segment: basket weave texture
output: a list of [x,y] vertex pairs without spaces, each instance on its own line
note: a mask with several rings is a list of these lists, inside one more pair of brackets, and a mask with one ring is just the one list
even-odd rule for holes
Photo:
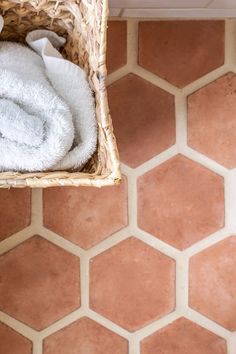
[[52,30],[66,38],[66,43],[62,51],[64,57],[83,68],[87,73],[91,87],[94,91],[96,104],[96,114],[98,125],[98,142],[97,151],[81,172],[74,172],[65,171],[28,173],[8,172],[0,173],[0,187],[33,187],[72,186],[94,186],[98,187],[115,184],[120,181],[120,170],[118,153],[108,106],[106,86],[106,80],[107,72],[105,63],[106,57],[106,40],[108,9],[108,0],[0,0],[0,13],[4,18],[4,29],[0,36],[0,40],[5,40],[23,42],[27,33],[32,30],[42,28]]

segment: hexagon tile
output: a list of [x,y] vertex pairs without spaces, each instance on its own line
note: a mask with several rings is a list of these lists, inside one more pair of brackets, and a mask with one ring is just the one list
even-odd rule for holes
[[0,259],[0,308],[2,311],[35,329],[40,330],[48,326],[78,308],[80,304],[79,259],[60,248],[38,236],[34,236],[14,249],[2,255]]
[[224,195],[223,178],[202,166],[181,155],[178,155],[143,175],[139,178],[138,185],[138,223],[141,228],[158,238],[180,249],[186,248],[205,237],[218,230],[224,226]]
[[236,331],[236,295],[236,256],[236,237],[232,236],[206,249],[192,258],[190,262],[190,306],[231,331]]
[[126,21],[110,21],[108,24],[109,29],[108,33],[107,44],[107,67],[108,73],[111,73],[115,71],[125,65],[127,61],[127,25]]
[[161,329],[145,339],[143,341],[141,345],[142,347],[141,354],[151,354],[156,353],[169,354],[173,353],[178,354],[226,354],[227,352],[226,345],[226,341],[222,338],[201,327],[195,323],[184,318],[180,318],[169,325]]
[[110,353],[119,354],[128,354],[128,341],[88,318],[84,317],[75,322],[45,339],[44,344],[44,354],[64,354],[69,352],[71,354],[89,354],[93,353],[100,354]]
[[133,74],[129,74],[108,87],[108,94],[111,112],[113,119],[114,128],[118,143],[119,150],[122,162],[132,167],[136,167],[163,151],[175,143],[175,114],[174,97],[170,94],[138,76]]
[[236,168],[236,107],[235,103],[236,99],[236,74],[232,73],[229,73],[224,76],[209,84],[190,95],[188,99],[188,144],[192,147],[226,167],[231,168]]
[[236,354],[236,145],[236,82],[235,67],[236,20],[205,20],[157,21],[128,19],[124,21],[110,20],[108,26],[108,93],[112,118],[120,152],[123,180],[120,185],[101,189],[64,187],[41,190],[20,189],[0,190],[0,354]]
[[175,265],[174,260],[134,238],[129,238],[105,252],[99,255],[91,260],[90,301],[90,305],[93,310],[103,315],[114,322],[131,331],[134,331],[174,310],[175,304]]
[[[67,188],[52,188],[44,191],[44,226],[55,232],[85,249],[90,248],[117,231],[125,227],[128,223],[127,206],[127,184],[125,176],[120,186],[111,188],[107,187],[102,189],[85,188],[81,189]],[[68,218],[71,221],[68,223]]]
[[154,22],[141,22],[139,25],[139,64],[162,78],[179,87],[183,87],[204,75],[224,64],[224,21],[156,21]]

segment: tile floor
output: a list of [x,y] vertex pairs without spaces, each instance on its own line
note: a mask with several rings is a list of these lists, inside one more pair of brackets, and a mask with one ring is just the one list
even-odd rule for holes
[[236,109],[236,24],[234,20],[219,21],[145,21],[130,20],[122,22],[114,21],[109,22],[108,51],[108,90],[111,110],[122,162],[123,181],[120,186],[98,190],[86,188],[57,188],[45,190],[0,190],[0,333],[0,354],[236,354]]

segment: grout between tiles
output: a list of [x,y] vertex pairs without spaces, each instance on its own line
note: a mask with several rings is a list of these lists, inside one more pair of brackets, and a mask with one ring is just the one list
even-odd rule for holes
[[40,236],[58,246],[65,249],[67,251],[76,256],[81,257],[84,255],[85,251],[86,250],[81,249],[78,245],[76,245],[70,241],[57,234],[50,230],[44,227],[42,227],[38,230]]
[[33,341],[39,338],[38,333],[37,331],[33,329],[21,322],[17,320],[5,313],[1,311],[0,312],[0,321],[10,327],[14,330],[18,332],[25,337]]
[[175,97],[175,109],[176,129],[176,144],[179,151],[181,151],[182,147],[186,145],[187,145],[187,99],[185,95],[183,94],[177,94]]
[[58,331],[77,320],[85,315],[85,311],[81,308],[75,310],[69,314],[63,317],[63,319],[59,320],[41,331],[38,333],[38,337],[41,341],[45,338]]
[[225,207],[228,212],[226,213],[225,218],[225,223],[228,229],[229,234],[236,234],[236,220],[235,216],[236,200],[236,169],[229,171],[225,179]]
[[[37,233],[44,238],[80,258],[81,296],[81,307],[45,329],[38,332],[0,311],[0,320],[29,339],[33,341],[33,354],[43,354],[43,347],[42,342],[44,338],[68,325],[85,315],[128,340],[129,344],[129,354],[140,354],[140,341],[154,332],[183,316],[227,340],[228,354],[236,354],[236,333],[231,332],[199,313],[188,307],[189,267],[189,259],[195,254],[227,237],[232,234],[236,234],[236,219],[233,212],[236,208],[236,169],[230,171],[204,155],[187,146],[187,96],[207,84],[218,78],[230,70],[236,71],[236,20],[226,20],[226,29],[225,52],[226,60],[224,65],[190,84],[183,89],[179,89],[141,67],[137,64],[138,52],[138,20],[131,19],[127,21],[128,26],[127,31],[127,64],[122,68],[111,74],[108,78],[108,86],[112,83],[131,72],[141,77],[175,96],[176,124],[176,144],[134,169],[122,164],[122,171],[128,178],[128,205],[129,225],[88,250],[83,249],[53,232],[43,227],[43,211],[42,190],[32,189],[31,225],[0,243],[1,249],[0,255],[15,247]],[[138,228],[137,219],[138,202],[137,197],[137,187],[138,177],[179,153],[186,156],[218,174],[224,178],[225,192],[225,227],[195,244],[184,251],[180,251]],[[132,235],[154,248],[162,252],[176,261],[176,309],[172,312],[133,333],[127,331],[89,308],[89,264],[92,258]]]
[[89,307],[89,264],[90,262],[88,257],[85,253],[84,255],[80,257],[80,272],[81,296],[81,308],[86,311]]
[[31,354],[41,354],[43,351],[43,343],[41,339],[36,339],[35,341],[34,339],[33,346],[33,353]]
[[136,339],[138,338],[131,338],[129,341],[129,352],[133,354],[139,354],[140,352],[140,345],[138,340]]
[[185,257],[181,252],[176,262],[176,310],[180,312],[180,313],[185,311],[187,309],[188,305],[188,279],[189,265],[189,261],[187,257]]
[[198,312],[192,309],[193,308],[188,308],[186,312],[184,314],[185,317],[191,321],[192,321],[204,328],[212,332],[221,337],[226,339],[227,342],[228,340],[228,339],[232,337],[233,333],[228,330],[222,327],[215,322],[204,316]]
[[41,189],[40,189],[35,188],[31,190],[31,224],[34,228],[38,228],[42,226],[43,224],[43,193]]
[[235,347],[236,349],[236,333],[234,333],[229,337],[228,342],[228,352],[226,353],[231,354],[235,354],[236,350]]
[[127,64],[128,68],[131,68],[131,71],[134,65],[136,65],[138,56],[138,22],[136,21],[128,21],[127,24]]

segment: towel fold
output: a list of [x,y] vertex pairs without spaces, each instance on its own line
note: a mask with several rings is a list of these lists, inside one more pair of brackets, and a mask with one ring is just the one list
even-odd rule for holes
[[[33,171],[79,169],[85,164],[95,151],[97,140],[97,128],[95,116],[94,100],[84,71],[74,64],[64,59],[57,49],[65,43],[65,39],[50,31],[42,30],[37,30],[27,34],[26,41],[34,51],[20,44],[8,42],[0,42],[0,170]],[[0,15],[0,33],[3,22]]]

